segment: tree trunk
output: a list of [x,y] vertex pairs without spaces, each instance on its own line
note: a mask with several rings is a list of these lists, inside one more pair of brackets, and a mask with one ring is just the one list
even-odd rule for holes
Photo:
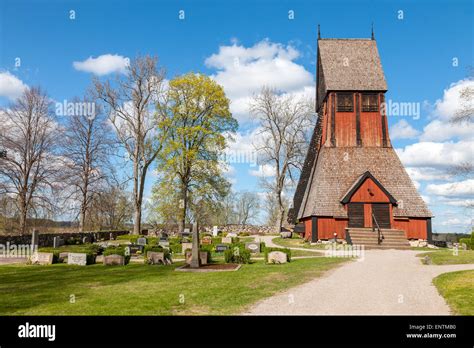
[[276,223],[275,227],[276,231],[275,232],[279,234],[281,232],[282,224],[283,226],[284,212],[284,208],[281,195],[281,192],[277,192],[278,211]]
[[139,235],[141,230],[141,201],[139,198],[139,158],[138,149],[135,150],[134,165],[134,180],[133,178],[134,186],[133,190],[134,200],[134,206],[135,210],[134,215],[134,223],[133,234]]
[[20,194],[19,197],[19,205],[20,215],[19,213],[20,222],[19,220],[20,226],[20,234],[22,235],[26,233],[27,225],[27,210],[26,198],[22,195],[24,194]]
[[187,190],[184,184],[183,184],[181,190],[183,202],[183,206],[180,210],[180,215],[178,221],[178,225],[179,231],[180,233],[184,232],[186,220],[187,202],[188,197],[187,196]]

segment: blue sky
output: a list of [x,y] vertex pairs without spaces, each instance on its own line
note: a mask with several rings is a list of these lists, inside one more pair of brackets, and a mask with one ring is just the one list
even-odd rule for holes
[[[471,83],[464,81],[473,62],[473,1],[195,1],[44,1],[0,0],[0,78],[0,105],[9,104],[15,91],[12,85],[42,85],[54,100],[68,100],[83,93],[91,81],[92,72],[77,70],[72,64],[108,54],[131,58],[139,54],[156,54],[168,73],[168,78],[191,71],[208,74],[222,84],[233,103],[234,116],[241,122],[234,150],[246,152],[255,135],[257,126],[248,115],[244,107],[246,101],[259,85],[270,84],[288,93],[312,93],[314,86],[316,51],[316,27],[320,23],[322,37],[350,38],[369,37],[372,23],[388,85],[387,100],[416,103],[421,107],[419,116],[389,117],[393,144],[423,196],[428,202],[436,217],[433,221],[434,231],[465,231],[471,224],[471,212],[462,205],[472,198],[472,182],[465,178],[447,177],[445,173],[447,164],[472,158],[473,147],[472,138],[466,130],[449,126],[447,120],[456,103],[456,90]],[[244,163],[233,164],[228,174],[236,190],[262,191],[258,185],[259,177],[266,170]],[[235,59],[239,61],[241,74],[234,71]],[[150,175],[147,186],[148,193],[154,179]],[[70,19],[70,10],[75,11],[75,19]],[[294,19],[289,19],[289,11],[294,11]],[[14,67],[18,57],[22,66]]]

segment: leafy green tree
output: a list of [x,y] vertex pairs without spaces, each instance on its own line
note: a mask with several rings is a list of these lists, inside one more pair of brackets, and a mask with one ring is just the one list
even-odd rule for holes
[[[158,171],[162,173],[159,187],[155,187],[155,192],[166,192],[168,188],[176,192],[176,196],[160,197],[154,197],[162,200],[158,207],[164,208],[163,204],[173,204],[180,232],[184,229],[186,218],[202,218],[215,208],[215,203],[224,198],[228,194],[230,186],[223,176],[223,164],[220,160],[223,155],[229,139],[239,126],[229,110],[229,100],[226,96],[223,88],[210,78],[200,74],[189,73],[170,80],[166,104],[158,104],[158,114],[169,113],[171,124],[169,128],[169,134],[160,157]],[[164,214],[170,214],[164,210]]]

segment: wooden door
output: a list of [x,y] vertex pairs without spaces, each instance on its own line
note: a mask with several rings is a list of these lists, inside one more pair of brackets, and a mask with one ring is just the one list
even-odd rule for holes
[[348,227],[364,227],[364,205],[360,203],[349,203],[348,206],[348,215],[349,219],[348,223]]
[[[390,219],[390,211],[389,204],[381,203],[373,203],[372,206],[372,212],[380,228],[391,228]],[[374,226],[376,227],[377,226],[374,222]]]

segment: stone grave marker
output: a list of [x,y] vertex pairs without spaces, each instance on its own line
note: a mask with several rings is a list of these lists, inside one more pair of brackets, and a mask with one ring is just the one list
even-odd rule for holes
[[151,252],[147,252],[147,261],[152,264],[155,265],[162,263],[160,264],[165,264],[165,260],[164,253],[162,252],[153,252],[149,251]]
[[68,264],[71,265],[77,265],[86,266],[87,264],[87,254],[85,253],[69,253],[68,258]]
[[83,236],[82,243],[85,244],[86,244],[91,242],[91,240],[89,236],[85,236],[84,238]]
[[58,248],[63,245],[64,245],[64,241],[61,237],[57,236],[53,238],[53,248]]
[[104,261],[103,259],[104,265],[125,265],[125,257],[120,255],[112,254],[114,255],[110,255],[104,256]]
[[114,236],[112,232],[110,232],[109,235],[109,240],[114,240]]
[[226,236],[228,237],[223,237],[222,239],[222,243],[227,244],[232,244],[232,237]]
[[[207,252],[205,251],[201,251],[199,252],[200,258],[200,264],[202,265],[206,265],[207,263]],[[192,253],[193,252],[190,251],[186,252],[185,259],[187,264],[191,264],[192,260]]]
[[59,262],[66,262],[68,258],[69,252],[62,252],[59,254],[58,261]]
[[53,263],[53,253],[47,253],[39,252],[35,252],[31,257],[31,262],[34,264],[45,265],[49,265]]
[[245,244],[245,248],[249,250],[250,250],[251,253],[259,253],[260,251],[260,243],[256,242],[249,242]]
[[234,238],[238,236],[237,234],[232,232],[233,233],[229,233],[228,232],[227,237],[234,237]]
[[272,263],[279,264],[287,263],[287,254],[283,252],[279,251],[273,251],[268,254],[268,263]]
[[137,245],[142,246],[146,246],[147,244],[147,239],[143,237],[139,238],[137,240]]
[[96,264],[103,263],[104,263],[104,256],[102,255],[97,255],[95,260]]
[[187,249],[192,249],[192,243],[182,243],[182,251],[183,255],[185,253]]
[[292,232],[290,231],[282,231],[284,232],[280,232],[280,233],[281,238],[288,239],[286,238],[291,238],[292,236]]
[[215,250],[216,248],[216,252],[223,252],[229,248],[228,245],[222,244],[217,244]]
[[208,236],[204,236],[202,239],[201,244],[206,245],[211,245],[212,243],[212,238]]

